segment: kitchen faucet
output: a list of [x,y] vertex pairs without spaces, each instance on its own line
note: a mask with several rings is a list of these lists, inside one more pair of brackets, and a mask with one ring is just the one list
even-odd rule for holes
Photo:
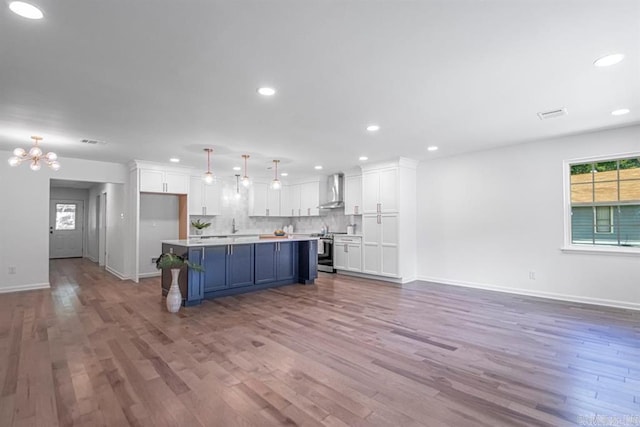
[[232,221],[232,232],[231,230],[232,234],[238,233],[236,232],[240,231],[236,228],[235,218],[233,218]]

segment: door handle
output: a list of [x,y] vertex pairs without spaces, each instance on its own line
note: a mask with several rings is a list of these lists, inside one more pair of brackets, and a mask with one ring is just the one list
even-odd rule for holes
[[205,250],[203,246],[202,251],[202,260],[204,263],[205,257]]

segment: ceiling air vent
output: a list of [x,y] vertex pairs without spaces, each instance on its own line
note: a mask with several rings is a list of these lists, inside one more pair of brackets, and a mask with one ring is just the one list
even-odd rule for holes
[[567,111],[566,108],[560,108],[562,109],[557,109],[544,112],[541,112],[537,113],[538,117],[542,120],[558,117],[562,116],[567,115]]
[[107,142],[98,140],[90,139],[82,139],[81,142],[87,144],[92,145],[96,145],[100,144],[101,145],[105,145],[106,143]]

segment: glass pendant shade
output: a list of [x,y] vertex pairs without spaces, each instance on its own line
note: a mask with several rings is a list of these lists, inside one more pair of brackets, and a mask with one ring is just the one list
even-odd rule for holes
[[13,152],[14,156],[18,157],[22,157],[26,155],[26,151],[22,148],[15,148]]
[[30,169],[34,171],[37,171],[41,169],[41,166],[39,161],[35,160],[33,160],[30,165]]
[[32,157],[38,157],[42,156],[43,152],[42,151],[38,146],[33,146],[29,151],[29,155]]
[[242,157],[244,161],[244,175],[241,180],[242,185],[246,188],[250,186],[251,184],[250,178],[248,177],[247,170],[247,159],[251,156],[247,155],[242,155]]
[[271,183],[271,189],[276,190],[280,190],[281,188],[281,183],[278,178],[278,164],[281,160],[273,160],[274,166],[274,179]]
[[210,168],[210,160],[211,154],[214,150],[210,148],[205,148],[204,150],[207,154],[207,172],[203,175],[203,179],[206,184],[210,184],[214,183],[215,178]]
[[10,157],[8,160],[9,165],[13,167],[16,166],[20,165],[22,161],[20,158],[13,156],[15,157]]

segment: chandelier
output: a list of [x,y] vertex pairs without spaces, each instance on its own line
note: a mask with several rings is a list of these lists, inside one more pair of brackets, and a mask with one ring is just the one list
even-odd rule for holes
[[55,171],[60,170],[60,165],[57,159],[57,155],[53,152],[49,152],[44,154],[38,143],[44,138],[37,136],[31,136],[31,139],[34,140],[34,144],[28,152],[21,148],[16,148],[13,152],[13,156],[8,159],[9,164],[12,166],[19,166],[22,162],[26,161],[30,162],[30,170],[37,171],[41,169],[41,163],[45,163],[50,168]]

